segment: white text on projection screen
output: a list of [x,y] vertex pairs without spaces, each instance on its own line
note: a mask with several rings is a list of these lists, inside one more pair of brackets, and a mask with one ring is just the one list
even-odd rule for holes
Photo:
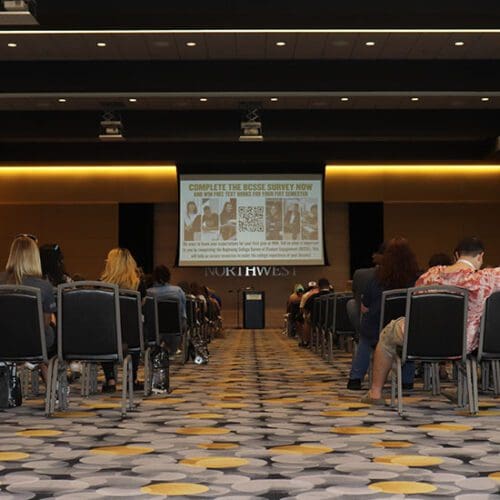
[[274,265],[324,265],[323,227],[323,178],[321,174],[307,174],[269,175],[181,175],[179,194],[179,266]]

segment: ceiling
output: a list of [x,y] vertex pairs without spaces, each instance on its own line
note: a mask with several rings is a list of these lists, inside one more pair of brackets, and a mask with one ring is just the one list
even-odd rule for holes
[[[179,162],[306,161],[394,161],[496,161],[495,144],[500,132],[500,12],[497,1],[443,1],[424,6],[386,0],[377,2],[285,1],[188,1],[172,6],[170,2],[151,0],[142,5],[128,0],[87,1],[76,9],[74,4],[60,0],[38,0],[35,14],[39,26],[10,26],[0,29],[0,158],[6,161],[166,160]],[[259,144],[239,144],[240,122],[247,106],[260,108],[265,142]],[[99,143],[101,113],[112,110],[123,120],[126,141],[119,144]]]

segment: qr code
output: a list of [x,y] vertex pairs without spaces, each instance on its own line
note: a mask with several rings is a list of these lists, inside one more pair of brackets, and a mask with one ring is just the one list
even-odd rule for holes
[[238,209],[238,214],[239,232],[265,232],[264,223],[264,207],[239,206]]

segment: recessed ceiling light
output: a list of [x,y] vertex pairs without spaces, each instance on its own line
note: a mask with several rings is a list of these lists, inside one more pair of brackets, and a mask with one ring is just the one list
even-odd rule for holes
[[481,100],[483,102],[487,102],[491,99],[488,97],[482,97]]
[[349,101],[349,98],[347,97],[341,97],[340,101],[341,99],[341,101],[345,102]]
[[205,97],[203,97],[199,99],[201,103],[202,102],[206,102],[209,100]]
[[411,97],[411,101],[415,102],[419,101],[419,97]]
[[277,43],[276,41],[276,46],[281,47],[286,46],[286,42],[282,41],[278,41]]
[[128,101],[132,103],[138,102],[137,101],[137,99],[135,98],[129,98]]
[[64,103],[68,101],[64,98],[59,98],[58,101],[60,103]]
[[368,41],[364,43],[366,44],[364,45],[369,46],[375,46],[375,42],[373,41]]
[[269,99],[271,100],[269,101],[273,102],[277,102],[279,99],[277,97],[273,97]]
[[194,47],[198,44],[197,43],[192,41],[188,41],[187,43],[186,41],[186,46],[189,47]]
[[6,45],[10,48],[15,48],[17,47],[17,43],[11,42]]
[[98,42],[96,43],[97,47],[103,48],[107,46],[108,45],[104,42]]
[[453,45],[458,46],[463,46],[466,44],[462,41],[457,41],[453,43],[455,44]]

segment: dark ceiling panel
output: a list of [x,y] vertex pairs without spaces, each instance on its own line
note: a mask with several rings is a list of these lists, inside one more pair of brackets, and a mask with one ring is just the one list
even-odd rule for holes
[[268,91],[272,92],[283,91],[394,91],[441,91],[448,92],[472,91],[477,92],[498,91],[500,79],[500,60],[488,61],[449,61],[437,60],[431,61],[256,61],[201,61],[194,64],[187,62],[132,62],[50,62],[38,63],[6,62],[2,64],[2,77],[0,81],[0,92],[173,92]]
[[186,0],[182,2],[159,0],[149,0],[145,3],[129,0],[86,0],[77,6],[68,0],[37,0],[37,18],[41,25],[48,28],[111,28],[115,27],[132,28],[202,28],[206,27],[219,28],[371,28],[397,27],[402,28],[497,28],[500,24],[500,13],[497,0],[441,0],[437,2],[406,2],[399,0],[358,0],[354,2],[342,2],[327,0],[273,0],[261,1],[239,0]]

